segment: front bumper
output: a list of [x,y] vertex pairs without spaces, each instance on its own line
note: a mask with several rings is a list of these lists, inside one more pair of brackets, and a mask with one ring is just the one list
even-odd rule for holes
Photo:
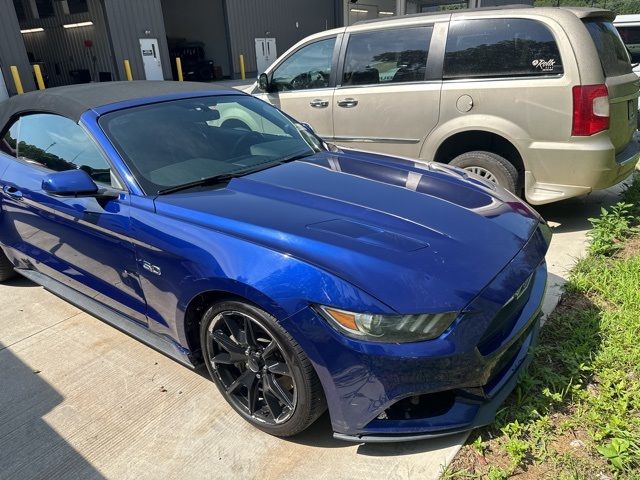
[[[479,399],[475,401],[462,397],[446,415],[448,418],[442,418],[443,423],[451,422],[451,417],[458,417],[457,424],[445,430],[437,430],[432,428],[428,431],[413,433],[381,433],[375,432],[356,435],[349,435],[334,433],[334,437],[341,440],[362,443],[381,443],[415,441],[442,437],[464,432],[490,424],[494,419],[498,409],[517,385],[521,373],[525,371],[532,359],[532,348],[537,342],[540,326],[540,315],[538,315],[527,338],[508,372],[504,374],[504,381],[499,388],[493,390],[490,398],[485,401]],[[431,419],[431,428],[436,419]],[[425,430],[430,427],[426,426]]]
[[[386,442],[437,437],[465,431],[491,422],[499,406],[514,388],[520,373],[529,364],[531,348],[537,340],[541,305],[545,294],[547,273],[544,256],[548,247],[549,238],[541,225],[522,250],[464,311],[445,334],[432,341],[401,344],[384,344],[354,340],[338,333],[309,307],[284,321],[283,325],[299,342],[313,363],[323,385],[336,438],[360,442]],[[398,406],[414,400],[425,407],[408,408],[406,416]]]

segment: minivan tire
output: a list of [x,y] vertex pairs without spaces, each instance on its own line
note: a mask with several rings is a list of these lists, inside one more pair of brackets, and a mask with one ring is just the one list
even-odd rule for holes
[[470,151],[462,154],[452,160],[450,165],[464,169],[477,174],[484,178],[497,184],[515,194],[518,192],[519,179],[518,171],[515,166],[503,157],[494,153],[485,151]]
[[5,254],[0,249],[0,282],[3,282],[12,278],[17,275],[15,271],[13,266],[7,258]]

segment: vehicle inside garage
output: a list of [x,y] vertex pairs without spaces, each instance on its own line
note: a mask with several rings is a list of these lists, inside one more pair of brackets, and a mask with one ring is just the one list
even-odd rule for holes
[[180,56],[183,69],[184,79],[195,81],[212,81],[230,77],[232,73],[229,62],[229,48],[224,17],[223,0],[161,0],[162,9],[172,65],[173,77],[177,78],[175,58]]

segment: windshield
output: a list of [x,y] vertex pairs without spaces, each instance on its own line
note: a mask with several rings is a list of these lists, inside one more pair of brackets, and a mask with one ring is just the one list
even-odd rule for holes
[[143,106],[110,113],[101,118],[100,124],[103,129],[132,171],[140,185],[147,194],[153,194],[179,186],[218,176],[233,177],[252,171],[277,165],[281,162],[308,155],[323,149],[323,143],[301,125],[292,121],[277,109],[264,102],[253,97],[240,95],[190,98]]

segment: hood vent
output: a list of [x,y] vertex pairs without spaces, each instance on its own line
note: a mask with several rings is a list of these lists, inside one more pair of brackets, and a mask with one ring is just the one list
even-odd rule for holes
[[308,225],[306,229],[325,232],[351,238],[364,243],[381,247],[396,251],[406,252],[418,250],[428,247],[428,243],[397,233],[388,231],[380,228],[344,219],[334,219]]

